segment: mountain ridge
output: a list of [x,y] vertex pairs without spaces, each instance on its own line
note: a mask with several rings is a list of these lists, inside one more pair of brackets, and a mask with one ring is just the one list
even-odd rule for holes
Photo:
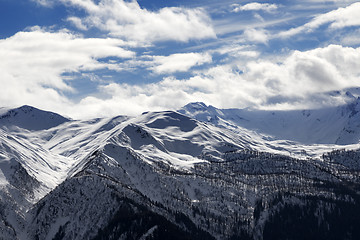
[[70,121],[70,119],[49,111],[44,111],[28,105],[24,105],[20,107],[12,109],[3,109],[0,113],[0,126],[4,126],[11,127],[15,126],[18,127],[33,131],[42,130],[48,129],[59,125],[68,121]]
[[[155,239],[177,235],[189,239],[267,239],[275,234],[268,228],[280,229],[286,225],[290,229],[296,222],[293,217],[300,215],[309,220],[321,223],[318,227],[311,227],[313,233],[321,233],[324,229],[322,224],[331,226],[335,232],[329,230],[334,236],[342,238],[350,231],[354,240],[360,234],[353,229],[353,224],[345,219],[351,206],[355,211],[360,211],[359,185],[360,181],[359,144],[344,145],[328,144],[305,144],[290,140],[282,140],[235,124],[226,117],[226,111],[200,104],[194,104],[199,114],[193,117],[175,111],[149,112],[133,117],[121,116],[88,120],[68,120],[49,128],[34,130],[25,129],[18,126],[0,125],[0,203],[3,208],[0,220],[1,238],[13,239],[130,239],[134,236]],[[357,119],[357,105],[353,105],[342,117]],[[331,219],[336,217],[346,222],[347,226],[338,227]],[[212,122],[206,109],[214,111]],[[288,218],[286,222],[276,221],[282,216]],[[307,212],[307,208],[314,210],[318,215]],[[30,110],[33,114],[45,112]],[[286,231],[286,236],[293,236],[291,232]],[[311,228],[303,222],[306,227],[303,232]],[[318,217],[325,215],[332,216],[328,218]],[[26,185],[18,184],[26,180]],[[336,215],[339,211],[345,214]],[[342,148],[349,149],[333,151]]]
[[360,98],[354,98],[354,100],[344,105],[323,109],[303,110],[281,111],[258,110],[246,108],[244,109],[221,109],[201,103],[190,103],[177,111],[197,120],[208,122],[220,126],[240,127],[264,134],[267,134],[279,140],[290,140],[306,144],[333,144],[346,145],[359,143],[360,139],[360,127],[357,123],[360,119]]

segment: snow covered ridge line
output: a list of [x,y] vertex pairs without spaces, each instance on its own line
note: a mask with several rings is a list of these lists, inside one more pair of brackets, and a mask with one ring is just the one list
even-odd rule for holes
[[[113,142],[106,145],[104,149],[93,155],[87,165],[76,175],[68,179],[34,206],[29,213],[31,222],[28,226],[28,239],[52,239],[62,235],[62,239],[127,239],[146,235],[150,230],[154,231],[149,239],[168,239],[175,234],[180,236],[170,239],[278,239],[277,232],[290,237],[297,228],[305,231],[304,238],[312,239],[312,233],[329,235],[334,234],[342,240],[342,234],[348,234],[356,239],[358,233],[336,225],[341,218],[351,230],[359,218],[348,220],[349,209],[359,211],[359,193],[355,192],[359,185],[359,151],[337,151],[323,157],[325,161],[293,159],[289,157],[254,151],[237,151],[227,152],[222,161],[212,158],[210,154],[203,156],[205,162],[195,164],[191,171],[176,168],[164,159],[157,159],[151,162],[145,160],[143,154],[128,147],[118,145]],[[316,220],[310,231],[307,225],[299,226],[297,220],[302,219],[309,220]],[[352,162],[351,167],[341,164],[348,160]],[[276,221],[283,216],[287,221]],[[272,227],[279,228],[276,232],[271,231]],[[280,230],[283,224],[288,227]]]
[[198,120],[211,123],[222,128],[233,129],[241,128],[254,131],[259,134],[267,135],[274,140],[289,140],[305,144],[330,144],[343,145],[358,144],[360,140],[360,105],[360,98],[353,97],[352,101],[345,105],[336,107],[331,107],[323,109],[288,111],[267,111],[248,109],[219,109],[212,106],[208,106],[203,103],[190,103],[177,111],[181,113]]
[[[288,207],[288,203],[301,208],[318,206],[319,216],[334,208],[346,212],[348,207],[360,203],[358,197],[360,162],[359,151],[330,151],[341,148],[358,149],[358,142],[349,145],[300,143],[292,139],[280,139],[279,135],[264,133],[265,127],[258,129],[263,123],[281,121],[273,133],[292,130],[285,117],[298,118],[300,113],[305,123],[298,120],[300,126],[312,126],[308,135],[318,133],[318,137],[332,136],[331,129],[319,128],[315,117],[334,116],[327,122],[321,117],[319,122],[345,124],[354,132],[336,137],[351,142],[357,137],[358,104],[353,104],[322,112],[311,111],[269,114],[265,112],[250,113],[246,110],[221,110],[201,104],[189,104],[179,111],[149,112],[136,117],[121,116],[83,121],[68,119],[56,114],[39,110],[28,106],[6,111],[0,116],[0,204],[3,208],[0,217],[1,238],[13,239],[125,239],[130,236],[146,237],[153,240],[160,236],[172,238],[174,234],[191,240],[197,236],[203,239],[224,239],[249,236],[253,239],[261,239],[270,226],[280,227],[274,223],[280,211],[286,214],[297,210]],[[245,127],[239,123],[250,122],[249,118],[254,121]],[[326,130],[324,136],[319,133]]]
[[42,130],[51,128],[71,120],[58,114],[50,112],[40,110],[30,106],[25,105],[15,109],[9,109],[3,108],[0,112],[0,126],[15,126],[29,130]]

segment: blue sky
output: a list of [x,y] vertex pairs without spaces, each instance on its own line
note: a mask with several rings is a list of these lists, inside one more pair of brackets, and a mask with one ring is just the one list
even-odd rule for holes
[[312,0],[298,1],[268,1],[202,0],[198,1],[152,0],[125,1],[114,0],[0,0],[0,80],[3,86],[0,90],[0,100],[4,107],[14,107],[26,104],[78,118],[109,116],[121,114],[135,115],[145,111],[154,110],[177,109],[190,102],[200,101],[222,108],[294,109],[317,108],[342,104],[350,100],[347,90],[357,97],[360,80],[360,19],[357,15],[360,11],[360,2],[351,0],[335,1]]

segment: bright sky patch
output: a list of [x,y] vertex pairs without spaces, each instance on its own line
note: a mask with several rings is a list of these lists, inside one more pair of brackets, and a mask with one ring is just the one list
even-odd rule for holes
[[360,87],[360,23],[359,19],[360,5],[357,1],[261,1],[257,2],[228,0],[171,1],[75,0],[22,0],[16,1],[0,0],[0,80],[2,84],[0,99],[3,106],[14,107],[25,104],[61,113],[76,118],[96,117],[123,114],[136,114],[151,110],[177,109],[189,102],[202,101],[220,108],[245,107],[268,109],[285,109],[316,108],[341,104],[347,101],[347,91],[360,92],[353,90]]

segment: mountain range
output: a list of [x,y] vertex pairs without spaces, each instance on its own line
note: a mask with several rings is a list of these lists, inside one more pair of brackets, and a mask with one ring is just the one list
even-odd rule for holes
[[248,109],[221,109],[201,103],[191,103],[176,111],[146,112],[138,116],[121,116],[83,120],[75,120],[29,106],[13,109],[1,108],[0,114],[0,239],[222,239],[360,239],[360,230],[357,226],[360,218],[360,98],[355,98],[346,105],[322,109],[287,111],[271,111]]

